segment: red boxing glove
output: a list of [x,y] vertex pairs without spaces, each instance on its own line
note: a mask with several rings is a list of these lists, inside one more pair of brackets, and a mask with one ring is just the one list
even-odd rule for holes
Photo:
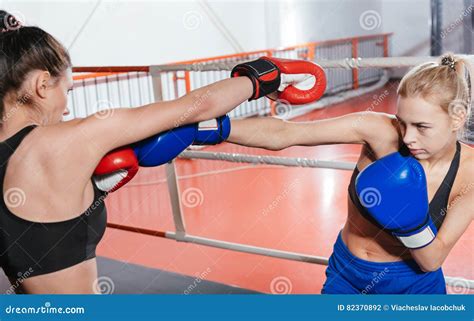
[[270,60],[280,69],[281,75],[281,84],[278,90],[278,99],[287,101],[293,104],[305,104],[313,102],[321,98],[325,91],[326,87],[326,76],[324,70],[318,65],[312,62],[303,60],[295,60],[274,58],[262,57],[265,59]]
[[262,57],[256,60],[242,63],[235,66],[231,72],[231,77],[247,76],[252,81],[253,85],[253,93],[249,100],[249,101],[254,100],[272,93],[276,91],[280,85],[281,81],[280,75],[280,71],[274,63],[266,57]]
[[277,92],[278,99],[285,100],[293,104],[304,104],[313,102],[317,100],[323,95],[326,88],[326,78],[324,70],[318,65],[309,61],[284,59],[269,57],[262,57],[256,60],[236,65],[231,72],[231,77],[246,76],[251,79],[254,86],[254,91],[249,101]]
[[94,176],[93,178],[96,185],[99,189],[105,192],[113,192],[115,191],[130,181],[136,174],[139,167],[137,158],[132,148],[126,147],[121,147],[110,152],[103,157],[94,171]]

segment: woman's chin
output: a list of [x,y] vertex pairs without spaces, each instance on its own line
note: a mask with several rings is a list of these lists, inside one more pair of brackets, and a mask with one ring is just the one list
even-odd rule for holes
[[422,153],[414,155],[413,156],[414,158],[418,160],[424,160],[429,158],[431,156],[427,153]]

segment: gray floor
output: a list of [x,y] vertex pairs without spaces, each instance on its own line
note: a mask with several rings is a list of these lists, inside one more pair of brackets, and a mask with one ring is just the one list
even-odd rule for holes
[[[126,294],[253,294],[258,292],[248,290],[215,282],[206,281],[205,270],[200,278],[193,277],[155,269],[133,264],[126,264],[123,262],[102,257],[98,257],[98,266],[99,276],[98,283],[103,293]],[[10,287],[8,280],[2,272],[0,275],[0,293],[5,293]],[[208,274],[212,274],[211,270]]]

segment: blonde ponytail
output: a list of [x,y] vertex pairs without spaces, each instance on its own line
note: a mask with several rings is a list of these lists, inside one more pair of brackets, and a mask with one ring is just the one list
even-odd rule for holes
[[428,62],[415,67],[406,74],[402,79],[399,85],[397,92],[401,97],[420,97],[440,107],[451,116],[461,117],[465,118],[466,122],[464,129],[458,132],[458,138],[463,140],[468,134],[468,124],[471,114],[473,96],[472,89],[474,77],[474,69],[467,57],[447,53],[440,57],[439,62]]

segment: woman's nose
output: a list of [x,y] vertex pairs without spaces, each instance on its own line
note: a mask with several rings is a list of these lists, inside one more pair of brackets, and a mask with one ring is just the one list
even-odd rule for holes
[[404,134],[403,136],[403,140],[404,144],[408,146],[415,142],[416,140],[416,136],[413,130],[407,129],[406,129]]

